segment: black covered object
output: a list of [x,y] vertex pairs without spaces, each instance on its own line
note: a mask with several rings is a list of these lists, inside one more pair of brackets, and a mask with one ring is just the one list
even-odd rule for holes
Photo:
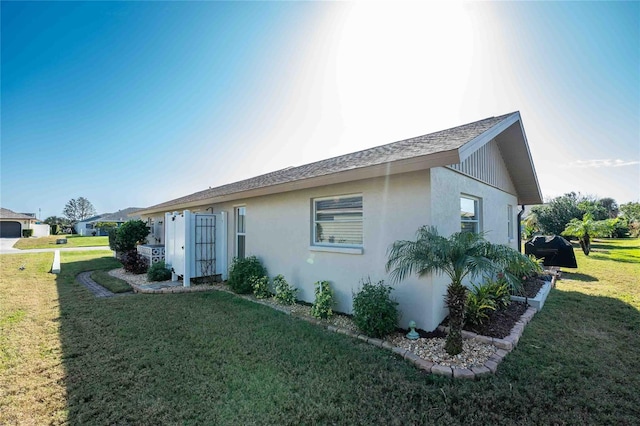
[[544,266],[555,266],[573,268],[577,268],[577,264],[572,245],[567,240],[560,236],[555,235],[551,236],[535,236],[525,244],[525,254],[534,256],[538,259],[543,258],[543,262]]

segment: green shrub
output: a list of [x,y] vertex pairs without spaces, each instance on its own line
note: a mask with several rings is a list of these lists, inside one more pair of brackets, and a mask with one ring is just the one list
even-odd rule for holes
[[52,224],[54,225],[50,225],[51,235],[57,235],[59,231],[59,225],[57,224]]
[[144,244],[149,233],[149,228],[146,223],[140,220],[133,220],[123,223],[116,231],[114,245],[112,249],[119,253],[123,253],[135,250],[137,245]]
[[289,284],[285,279],[283,275],[280,274],[275,277],[273,281],[275,289],[275,295],[274,297],[276,301],[284,305],[291,305],[295,303],[298,290],[297,288],[292,288]]
[[233,291],[239,294],[247,294],[252,293],[253,289],[250,281],[252,277],[261,277],[267,275],[267,271],[258,258],[254,256],[250,256],[243,259],[234,258],[229,271],[228,284]]
[[391,333],[395,330],[398,319],[398,312],[396,307],[398,303],[390,299],[390,295],[392,288],[384,285],[384,281],[381,281],[376,284],[372,284],[369,277],[366,282],[363,280],[361,290],[353,296],[354,321],[358,328],[367,335],[373,337],[383,337]]
[[265,299],[271,297],[271,293],[269,285],[269,279],[267,276],[257,277],[250,277],[250,281],[253,289],[253,293],[256,298],[261,299]]
[[30,238],[33,234],[33,229],[23,229],[22,232],[22,236],[25,238]]
[[170,270],[166,266],[165,261],[159,261],[161,262],[154,263],[150,266],[147,272],[147,277],[149,281],[166,281],[171,279],[172,274]]
[[489,314],[496,309],[495,303],[492,299],[488,286],[479,286],[473,285],[472,289],[468,291],[467,298],[465,316],[465,323],[468,325],[481,325],[489,318]]
[[121,256],[120,260],[123,265],[125,271],[135,274],[142,274],[146,273],[149,267],[147,259],[142,256],[135,250],[130,250]]
[[320,319],[326,319],[333,315],[332,308],[334,304],[334,297],[328,281],[319,281],[315,283],[315,300],[311,309],[311,315]]
[[497,279],[499,280],[493,281],[489,281],[484,284],[488,297],[494,302],[495,308],[499,310],[504,309],[511,303],[511,290],[509,284],[502,278]]

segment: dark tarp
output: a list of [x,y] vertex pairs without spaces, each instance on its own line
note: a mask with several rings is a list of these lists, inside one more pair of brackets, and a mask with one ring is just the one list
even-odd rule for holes
[[571,268],[577,268],[577,264],[572,245],[567,240],[560,236],[555,235],[551,236],[536,236],[525,243],[525,254],[534,256],[538,259],[543,258],[543,266],[555,266]]

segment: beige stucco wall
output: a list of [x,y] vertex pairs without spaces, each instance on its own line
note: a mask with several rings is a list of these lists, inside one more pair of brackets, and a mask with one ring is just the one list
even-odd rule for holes
[[[362,279],[368,277],[375,282],[382,279],[392,285],[385,270],[388,247],[397,239],[414,239],[416,230],[423,225],[436,225],[441,234],[446,236],[460,230],[460,193],[481,198],[482,228],[492,242],[507,243],[507,204],[512,204],[517,215],[516,197],[446,168],[434,169],[290,192],[201,207],[191,211],[203,211],[211,206],[214,212],[225,211],[229,214],[228,249],[230,261],[235,253],[234,207],[246,206],[246,254],[258,256],[267,267],[270,277],[281,274],[294,286],[299,288],[298,298],[311,302],[314,298],[314,282],[321,280],[329,280],[337,298],[336,310],[348,313],[352,312],[352,292],[357,291]],[[363,249],[361,254],[318,251],[311,245],[312,219],[312,199],[322,197],[349,194],[363,194]],[[415,320],[420,328],[432,331],[446,315],[443,298],[449,281],[444,277],[412,277],[396,284],[392,296],[399,302],[402,313],[400,325],[406,327],[410,320]]]

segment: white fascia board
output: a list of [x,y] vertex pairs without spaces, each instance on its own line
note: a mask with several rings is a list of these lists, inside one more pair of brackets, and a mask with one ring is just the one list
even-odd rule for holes
[[520,112],[516,112],[511,115],[473,139],[461,146],[458,150],[459,152],[460,162],[462,162],[484,145],[489,142],[505,130],[514,123],[520,119]]
[[537,174],[530,150],[526,134],[524,130],[524,127],[521,119],[519,119],[519,123],[526,151],[531,169],[533,176],[535,182],[536,190],[539,200],[532,200],[536,202],[530,204],[538,204],[543,202],[543,198],[537,176]]

